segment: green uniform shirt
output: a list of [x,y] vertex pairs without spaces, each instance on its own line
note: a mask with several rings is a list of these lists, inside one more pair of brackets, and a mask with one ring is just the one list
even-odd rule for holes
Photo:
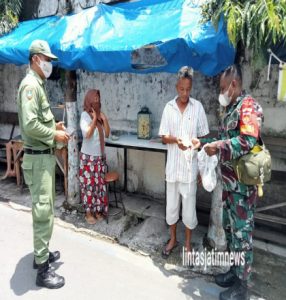
[[17,101],[19,122],[22,138],[24,142],[24,148],[30,148],[36,150],[43,150],[55,147],[55,143],[54,139],[56,127],[55,120],[50,108],[50,103],[47,96],[44,80],[34,71],[31,68],[19,86]]

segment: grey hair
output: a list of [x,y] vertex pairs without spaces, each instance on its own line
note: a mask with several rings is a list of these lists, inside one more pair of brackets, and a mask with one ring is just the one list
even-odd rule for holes
[[191,80],[193,79],[193,74],[194,72],[192,68],[187,66],[184,66],[179,69],[181,70],[179,70],[177,75],[178,79],[187,78]]

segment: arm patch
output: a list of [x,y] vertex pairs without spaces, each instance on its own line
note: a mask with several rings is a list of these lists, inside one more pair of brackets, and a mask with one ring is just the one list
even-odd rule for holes
[[24,89],[23,94],[22,94],[24,99],[31,100],[35,97],[35,88],[31,86],[26,86]]
[[254,99],[250,97],[249,97],[244,100],[240,110],[240,133],[243,135],[247,135],[252,136],[256,138],[258,138],[259,132],[259,124],[257,118],[257,113],[255,109],[254,103]]

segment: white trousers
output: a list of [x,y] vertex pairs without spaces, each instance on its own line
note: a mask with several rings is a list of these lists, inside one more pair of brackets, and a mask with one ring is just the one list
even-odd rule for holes
[[179,218],[180,205],[181,203],[180,194],[182,197],[182,220],[185,226],[190,229],[194,229],[198,224],[196,212],[196,201],[197,181],[195,180],[190,183],[172,182],[167,182],[167,191],[166,220],[168,225],[176,224]]

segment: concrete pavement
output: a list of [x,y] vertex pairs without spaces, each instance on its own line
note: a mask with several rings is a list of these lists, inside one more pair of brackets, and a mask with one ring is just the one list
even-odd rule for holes
[[36,271],[32,269],[33,255],[31,251],[32,247],[32,222],[30,212],[25,212],[13,209],[6,203],[1,202],[0,207],[1,222],[0,231],[0,250],[1,260],[0,283],[0,299],[5,300],[22,298],[30,300],[37,299],[68,299],[72,300],[97,299],[113,300],[118,299],[134,299],[143,300],[174,299],[178,300],[183,299],[218,299],[218,295],[221,289],[214,284],[200,278],[188,280],[173,274],[157,265],[151,258],[139,255],[122,246],[105,240],[97,239],[61,226],[55,225],[53,237],[51,243],[51,249],[61,250],[62,256],[60,261],[53,264],[58,273],[66,278],[66,284],[62,289],[54,290],[39,288],[35,285]]
[[[85,222],[83,213],[79,210],[71,211],[63,207],[64,196],[58,187],[55,208],[55,213],[58,225],[55,229],[55,235],[52,240],[51,249],[58,249],[63,251],[63,264],[60,269],[59,274],[71,276],[67,283],[69,287],[65,295],[73,297],[82,286],[91,291],[94,298],[94,289],[93,281],[100,286],[106,287],[105,282],[96,281],[98,274],[96,270],[97,262],[93,255],[98,255],[96,251],[91,250],[88,248],[97,249],[92,245],[104,242],[107,246],[103,253],[130,253],[143,259],[144,265],[151,264],[163,277],[157,281],[162,291],[154,287],[155,279],[150,282],[150,289],[148,282],[140,280],[143,275],[138,276],[138,281],[132,270],[130,279],[124,276],[124,272],[111,269],[114,276],[106,276],[110,282],[107,288],[108,294],[116,290],[116,295],[110,294],[107,299],[124,299],[146,297],[153,299],[181,299],[182,295],[187,299],[218,299],[219,288],[213,284],[214,280],[212,275],[221,272],[224,267],[209,267],[205,269],[198,266],[191,268],[182,266],[181,247],[177,247],[167,260],[162,259],[160,254],[162,246],[169,236],[164,214],[164,203],[135,194],[124,194],[124,200],[127,211],[127,216],[118,215],[110,218],[109,225],[103,220],[94,225],[89,225]],[[31,200],[27,189],[21,190],[15,185],[15,181],[11,178],[0,182],[0,206],[5,205],[16,210],[12,216],[2,221],[5,214],[0,213],[0,244],[1,262],[12,261],[8,276],[2,281],[3,275],[8,270],[6,264],[0,263],[0,300],[15,299],[2,297],[3,293],[9,297],[18,295],[25,299],[32,299],[34,294],[30,292],[37,288],[34,284],[36,273],[29,267],[32,260],[32,238],[31,217],[28,213],[28,237],[23,233],[17,233],[18,227],[18,209],[30,212]],[[262,241],[254,240],[254,257],[253,274],[250,286],[251,300],[258,299],[279,300],[286,299],[286,287],[285,283],[286,273],[286,249]],[[202,242],[207,228],[199,225],[193,232],[192,240],[193,248],[200,252],[204,250]],[[72,236],[83,236],[92,242],[86,244],[86,251],[78,253],[77,248],[81,243],[69,244],[65,239]],[[184,227],[182,222],[178,222],[178,240],[181,246],[184,242]],[[6,293],[9,289],[9,281],[15,282],[15,277],[17,284],[11,285],[13,294]],[[138,266],[138,274],[145,272],[146,278],[153,277]],[[131,260],[123,269],[135,268]],[[57,299],[67,299],[59,291],[54,295],[59,295]],[[171,286],[175,292],[170,291],[164,294],[165,288]],[[121,283],[123,293],[118,292],[116,286]],[[129,282],[135,287],[125,296],[129,288]],[[57,238],[57,230],[63,232],[61,238]],[[109,270],[109,264],[105,262],[104,271]],[[74,270],[80,272],[81,276],[73,275]],[[122,277],[125,281],[116,281],[116,277]],[[91,266],[86,256],[92,257]],[[114,256],[109,256],[112,265]],[[42,296],[40,291],[35,297]],[[15,256],[14,251],[20,251]],[[138,253],[145,254],[143,258]],[[82,260],[83,265],[77,263]],[[129,261],[130,256],[124,261]],[[67,244],[67,250],[63,250]],[[6,254],[11,253],[11,257]],[[173,281],[177,282],[176,286]],[[90,296],[89,292],[86,297]]]

